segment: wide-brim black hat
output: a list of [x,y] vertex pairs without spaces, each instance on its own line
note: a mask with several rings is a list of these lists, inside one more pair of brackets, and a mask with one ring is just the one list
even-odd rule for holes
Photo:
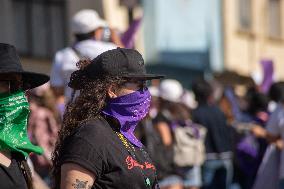
[[23,90],[31,89],[39,86],[49,81],[49,76],[48,76],[44,74],[36,73],[32,72],[24,71],[20,62],[19,56],[17,54],[15,47],[11,45],[7,44],[0,43],[0,74],[11,74],[13,73],[22,75],[23,86]]
[[72,88],[77,90],[83,88],[83,84],[84,78],[92,79],[101,78],[107,76],[114,76],[129,79],[147,80],[158,79],[162,78],[165,76],[156,74],[151,74],[147,73],[142,55],[137,51],[133,49],[118,48],[111,50],[107,51],[101,54],[91,61],[91,63],[83,69],[76,71],[71,74],[70,83],[69,81],[68,86]]

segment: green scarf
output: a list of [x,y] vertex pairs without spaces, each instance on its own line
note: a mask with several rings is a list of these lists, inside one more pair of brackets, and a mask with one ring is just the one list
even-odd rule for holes
[[8,150],[12,152],[18,152],[22,154],[26,157],[32,152],[39,154],[43,154],[43,150],[41,147],[33,145],[30,141],[27,134],[27,125],[29,112],[29,105],[23,91],[19,91],[21,92],[16,92],[12,94],[0,94],[0,151],[4,150]]

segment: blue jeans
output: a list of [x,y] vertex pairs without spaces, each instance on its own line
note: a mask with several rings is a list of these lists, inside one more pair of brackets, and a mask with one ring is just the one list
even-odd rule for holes
[[183,181],[183,186],[186,187],[201,187],[202,185],[201,171],[201,167],[199,166],[193,166],[191,167],[183,167],[178,169],[179,173],[182,175]]
[[280,179],[279,184],[279,189],[284,189],[284,179]]
[[219,159],[217,160],[206,160],[203,166],[203,183],[204,189],[216,189],[214,188],[223,189],[229,189],[230,186],[232,182],[233,174],[233,167],[232,160],[230,159]]

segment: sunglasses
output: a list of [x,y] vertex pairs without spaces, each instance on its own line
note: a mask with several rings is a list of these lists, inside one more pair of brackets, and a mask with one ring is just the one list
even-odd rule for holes
[[122,84],[122,86],[126,85],[128,83],[136,84],[140,89],[144,89],[148,87],[146,86],[150,86],[148,85],[150,84],[148,80],[125,80]]

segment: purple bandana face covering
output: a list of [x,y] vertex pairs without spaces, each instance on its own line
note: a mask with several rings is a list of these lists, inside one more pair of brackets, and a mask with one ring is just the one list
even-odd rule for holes
[[134,131],[138,123],[146,116],[149,111],[151,99],[151,96],[147,88],[143,90],[139,90],[129,94],[115,98],[109,100],[106,107],[105,108],[102,112],[106,115],[111,116],[117,119],[119,122],[121,126],[120,131],[131,143],[138,147],[142,147],[142,143],[134,136]]

